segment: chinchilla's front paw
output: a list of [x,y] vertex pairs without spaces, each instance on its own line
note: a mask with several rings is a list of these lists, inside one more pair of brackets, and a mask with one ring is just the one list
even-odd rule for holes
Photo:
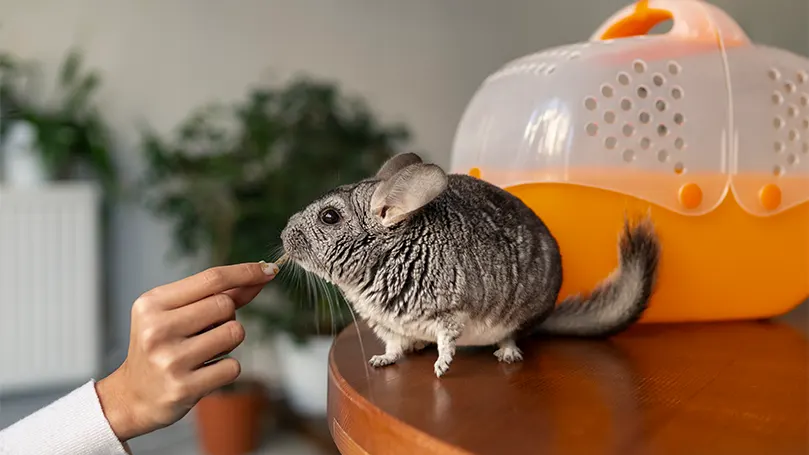
[[389,354],[382,355],[375,355],[369,360],[369,364],[375,368],[387,366],[394,364],[395,362],[399,360],[400,356],[397,356]]
[[434,369],[436,376],[440,378],[442,376],[447,372],[452,361],[452,356],[439,356],[438,360],[434,363]]

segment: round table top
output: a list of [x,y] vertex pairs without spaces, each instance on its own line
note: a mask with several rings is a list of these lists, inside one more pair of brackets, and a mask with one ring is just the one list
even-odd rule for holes
[[442,454],[672,454],[809,454],[809,352],[806,334],[787,325],[769,322],[732,323],[665,325],[640,324],[609,340],[533,339],[521,342],[526,360],[517,364],[500,364],[493,355],[494,348],[459,349],[447,374],[439,379],[434,376],[435,347],[409,356],[397,364],[378,369],[367,366],[367,358],[384,350],[370,331],[350,325],[336,339],[331,351],[329,370],[329,419],[333,439],[343,454],[399,455]]

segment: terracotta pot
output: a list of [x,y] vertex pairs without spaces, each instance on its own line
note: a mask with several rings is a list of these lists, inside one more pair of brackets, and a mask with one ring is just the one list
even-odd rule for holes
[[267,402],[267,397],[263,388],[256,384],[243,384],[237,390],[215,392],[203,398],[195,407],[197,432],[201,448],[206,455],[244,455],[255,451],[259,446],[264,414]]

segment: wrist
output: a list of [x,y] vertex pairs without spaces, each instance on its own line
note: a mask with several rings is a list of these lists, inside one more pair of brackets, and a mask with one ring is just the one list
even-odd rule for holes
[[137,420],[134,416],[134,404],[127,399],[126,388],[120,385],[122,375],[120,369],[94,384],[101,406],[102,410],[113,432],[122,443],[139,435],[136,424]]

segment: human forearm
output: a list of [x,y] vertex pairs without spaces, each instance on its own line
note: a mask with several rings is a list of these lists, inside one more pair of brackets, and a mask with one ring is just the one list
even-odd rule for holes
[[0,455],[50,454],[55,455],[127,455],[128,451],[115,435],[106,418],[97,395],[94,381],[90,381],[67,395],[10,426],[0,432]]

